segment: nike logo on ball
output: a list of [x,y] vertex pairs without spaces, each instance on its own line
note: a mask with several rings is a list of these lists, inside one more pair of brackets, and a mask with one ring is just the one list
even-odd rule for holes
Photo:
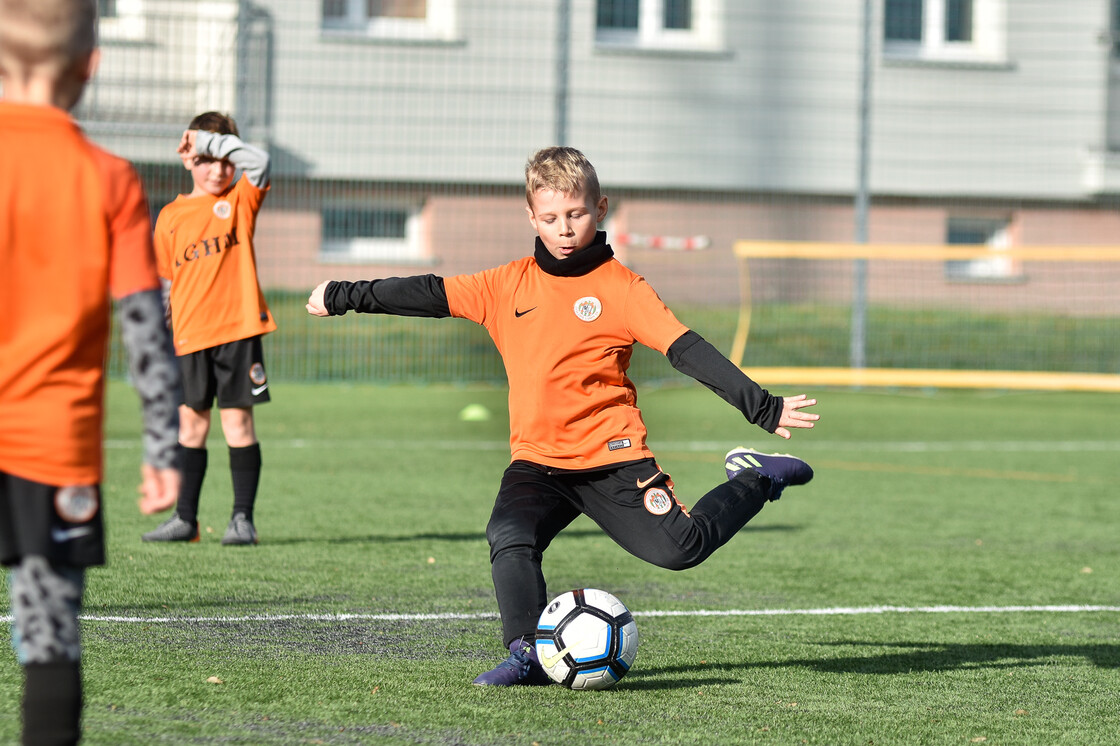
[[569,653],[574,649],[578,647],[591,637],[589,636],[581,639],[572,644],[565,647],[553,656],[541,655],[539,651],[540,661],[544,667],[551,669],[556,665]]
[[515,317],[519,318],[523,316],[536,309],[538,307],[534,307],[523,311],[521,311],[515,308]]

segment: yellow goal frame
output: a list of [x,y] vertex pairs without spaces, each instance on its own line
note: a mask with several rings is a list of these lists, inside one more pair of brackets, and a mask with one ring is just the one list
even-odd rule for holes
[[740,240],[732,247],[739,266],[740,308],[730,359],[759,383],[766,385],[782,384],[812,386],[881,387],[927,387],[1075,391],[1120,392],[1120,374],[1064,373],[1024,371],[952,370],[831,367],[742,367],[751,323],[751,292],[748,260],[752,258],[830,260],[963,261],[994,258],[1038,262],[1120,262],[1120,246],[1042,246],[999,248],[979,245],[870,244]]

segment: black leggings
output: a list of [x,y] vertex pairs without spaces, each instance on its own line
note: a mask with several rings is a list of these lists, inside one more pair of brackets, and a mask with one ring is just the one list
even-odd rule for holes
[[517,460],[506,469],[486,532],[491,551],[492,574],[507,647],[515,639],[534,636],[538,617],[549,600],[541,567],[543,553],[553,539],[581,513],[594,520],[614,542],[640,559],[665,569],[682,570],[697,566],[732,537],[761,510],[771,492],[769,479],[747,469],[733,480],[721,483],[699,500],[691,512],[675,500],[672,481],[651,458],[597,471],[576,472],[553,469]]

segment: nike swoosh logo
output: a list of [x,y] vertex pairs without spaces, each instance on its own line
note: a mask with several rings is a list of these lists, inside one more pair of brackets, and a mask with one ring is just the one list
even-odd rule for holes
[[263,392],[268,388],[268,383],[251,389],[251,395],[256,396]]
[[552,656],[542,655],[540,657],[542,665],[548,668],[552,668],[560,662],[566,655],[579,646],[589,638],[584,637],[572,644],[567,646]]
[[56,528],[52,528],[51,532],[52,540],[56,543],[64,543],[76,538],[91,534],[92,528],[88,526],[84,526],[64,530]]
[[663,473],[659,471],[658,473],[646,480],[636,480],[637,487],[640,489],[643,489],[649,485],[659,477]]
[[523,316],[536,309],[538,307],[534,307],[524,311],[520,311],[515,308],[515,317],[519,318]]

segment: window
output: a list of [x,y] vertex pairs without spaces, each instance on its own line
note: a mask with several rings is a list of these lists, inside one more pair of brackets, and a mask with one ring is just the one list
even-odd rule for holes
[[424,263],[419,237],[419,212],[396,206],[373,207],[341,205],[324,207],[321,212],[322,223],[320,260],[326,263]]
[[99,25],[98,29],[99,41],[109,44],[120,41],[127,42],[146,41],[148,30],[144,13],[143,0],[98,0]]
[[427,0],[360,0],[356,3],[349,0],[323,0],[323,13],[325,18],[347,18],[351,13],[355,13],[363,19],[389,18],[422,19],[426,18],[427,10]]
[[718,49],[722,43],[717,32],[717,17],[723,0],[596,0],[596,40],[600,45],[636,48],[671,49]]
[[947,42],[971,42],[973,25],[972,16],[972,0],[946,0],[944,20],[944,37]]
[[[995,251],[1010,248],[1010,221],[1002,218],[948,218],[946,243],[950,245],[987,245]],[[1021,267],[1011,258],[994,257],[979,259],[946,261],[944,269],[945,279],[952,281],[1005,281],[1022,279]]]
[[[627,29],[635,31],[641,26],[639,22],[642,3],[637,0],[600,0],[597,9],[597,27],[601,29]],[[663,0],[658,17],[647,19],[665,29],[691,30],[692,26],[691,0]],[[656,3],[647,1],[644,6],[647,13],[657,10]]]
[[1005,54],[1005,40],[1004,21],[1006,0],[884,0],[883,13],[884,55],[888,57],[953,61],[1002,61]]
[[416,40],[453,38],[455,25],[454,0],[322,0],[322,28],[327,31],[355,33],[376,38]]
[[1110,22],[1111,52],[1114,59],[1120,57],[1120,0],[1111,0],[1110,5]]

